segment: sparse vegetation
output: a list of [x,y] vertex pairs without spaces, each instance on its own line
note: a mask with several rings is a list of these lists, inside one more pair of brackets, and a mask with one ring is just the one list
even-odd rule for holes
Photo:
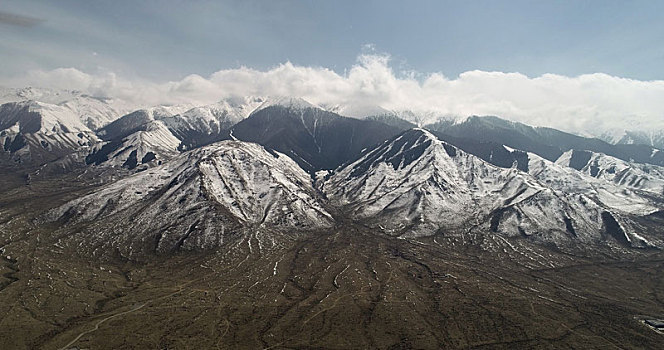
[[181,348],[379,348],[657,348],[663,337],[634,317],[638,315],[664,315],[663,257],[660,251],[610,248],[588,251],[541,246],[519,237],[505,244],[489,234],[463,238],[442,234],[419,240],[406,240],[387,237],[355,223],[344,223],[325,231],[279,236],[275,247],[259,249],[256,235],[239,237],[235,249],[177,253],[173,255],[146,255],[130,262],[108,250],[97,256],[82,255],[74,248],[58,246],[59,231],[36,225],[30,218],[45,207],[53,206],[64,200],[61,190],[76,195],[72,189],[62,189],[38,181],[30,184],[44,195],[29,201],[26,186],[8,190],[2,200],[0,238],[3,246],[0,336],[4,348],[26,349],[88,348],[92,349]]

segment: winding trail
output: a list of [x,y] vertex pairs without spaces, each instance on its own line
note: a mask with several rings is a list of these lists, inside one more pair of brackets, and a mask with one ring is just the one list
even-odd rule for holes
[[130,310],[118,313],[107,317],[97,322],[94,328],[90,330],[82,332],[75,338],[70,342],[64,346],[59,349],[64,350],[68,348],[74,344],[82,337],[88,334],[98,330],[100,325],[109,320],[113,318],[121,316],[129,313],[134,312],[142,308],[147,305],[147,301],[146,303],[140,305]]
[[114,314],[107,317],[101,320],[96,323],[94,328],[86,331],[82,332],[71,341],[67,344],[58,350],[66,350],[78,341],[82,337],[86,335],[94,332],[98,330],[100,325],[107,321],[116,317],[122,316],[130,313],[135,312],[141,309],[149,304],[161,299],[164,299],[170,297],[183,291],[185,287],[206,277],[205,276],[198,279],[187,282],[179,286],[177,290],[173,292],[147,301],[140,305],[136,306],[132,309]]

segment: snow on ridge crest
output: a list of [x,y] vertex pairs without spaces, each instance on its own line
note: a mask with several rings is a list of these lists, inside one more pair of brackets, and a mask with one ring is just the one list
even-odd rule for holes
[[[338,170],[322,188],[333,202],[347,208],[351,215],[372,225],[376,224],[390,234],[413,236],[431,235],[441,229],[451,233],[464,231],[471,227],[512,236],[541,236],[548,240],[562,241],[572,236],[586,242],[601,239],[604,228],[604,217],[609,214],[622,225],[626,223],[621,217],[622,213],[648,214],[656,207],[643,198],[613,193],[619,191],[610,186],[586,185],[583,174],[575,174],[573,169],[566,170],[550,162],[538,162],[533,156],[529,173],[513,168],[499,168],[473,155],[463,152],[439,139],[428,131],[416,128],[403,133],[352,163]],[[536,171],[549,167],[556,169],[550,176],[539,177]],[[561,181],[557,176],[566,178]]]
[[[132,210],[146,204],[150,209],[140,210],[143,220],[152,222],[152,218],[161,218],[169,222],[169,215],[180,216],[189,208],[214,210],[215,205],[209,205],[211,201],[223,207],[230,219],[249,225],[266,225],[277,228],[282,227],[318,228],[331,226],[332,217],[324,208],[312,186],[310,176],[287,156],[279,153],[270,153],[258,144],[236,141],[223,141],[187,152],[160,166],[146,170],[111,184],[94,193],[68,203],[49,214],[51,219],[57,219],[75,212],[76,220],[92,220],[103,212],[105,216],[127,213],[131,215]],[[108,213],[108,203],[112,203],[112,211]]]
[[323,109],[319,106],[311,103],[304,99],[300,97],[278,96],[272,96],[267,98],[260,106],[255,109],[253,113],[272,106],[281,106],[286,108],[295,109],[306,109],[310,108],[319,109]]

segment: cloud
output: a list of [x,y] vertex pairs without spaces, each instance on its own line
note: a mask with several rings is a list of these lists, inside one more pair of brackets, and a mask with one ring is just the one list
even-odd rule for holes
[[14,26],[25,27],[32,27],[44,21],[43,19],[36,18],[17,14],[0,11],[0,23],[6,24]]
[[248,95],[268,95],[301,97],[313,103],[329,106],[341,106],[341,111],[351,116],[357,116],[381,109],[396,110],[410,110],[433,116],[497,115],[504,118],[537,126],[547,126],[578,133],[593,133],[610,129],[646,130],[664,127],[664,81],[641,81],[616,77],[600,73],[570,77],[548,74],[532,78],[519,73],[468,71],[451,80],[440,73],[424,74],[394,72],[388,55],[380,54],[365,54],[358,57],[357,63],[343,74],[321,67],[298,66],[288,62],[264,71],[245,67],[221,70],[207,77],[190,75],[178,81],[159,83],[119,77],[112,73],[88,74],[73,68],[63,68],[50,71],[33,71],[12,83],[17,86],[29,85],[80,90],[95,95],[119,98],[140,105],[191,103],[198,104],[210,103],[226,97]]

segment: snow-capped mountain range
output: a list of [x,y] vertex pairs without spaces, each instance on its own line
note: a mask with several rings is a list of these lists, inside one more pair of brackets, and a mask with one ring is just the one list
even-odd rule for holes
[[336,171],[324,186],[330,198],[341,206],[349,208],[353,216],[379,226],[389,233],[409,236],[430,235],[441,230],[445,233],[457,234],[476,229],[490,230],[510,236],[534,236],[544,240],[559,240],[563,237],[573,237],[578,240],[599,240],[608,220],[617,220],[624,233],[624,239],[635,244],[647,244],[645,240],[629,230],[621,215],[647,215],[658,211],[664,203],[659,199],[640,196],[628,189],[617,187],[609,181],[598,181],[572,169],[566,169],[535,155],[531,156],[528,173],[514,168],[498,168],[441,140],[424,129],[413,129],[378,147],[354,162]]
[[[25,174],[65,158],[72,165],[64,169],[127,169],[113,182],[51,211],[46,218],[67,224],[80,223],[98,234],[79,238],[95,242],[94,246],[123,246],[131,251],[166,251],[212,247],[226,242],[236,233],[255,229],[285,232],[319,230],[350,220],[385,234],[407,238],[440,235],[464,235],[485,232],[507,239],[524,239],[553,244],[604,244],[636,248],[664,247],[664,241],[648,219],[664,212],[664,153],[652,146],[608,143],[547,128],[537,128],[492,117],[470,117],[460,121],[440,116],[436,123],[415,127],[434,117],[410,112],[381,114],[365,119],[348,118],[332,111],[342,108],[324,108],[294,97],[237,97],[202,106],[158,106],[120,113],[111,102],[74,93],[42,93],[50,102],[35,101],[39,91],[21,91],[29,99],[8,102],[0,106],[0,136],[3,170],[19,164]],[[20,96],[16,91],[5,96]]]

